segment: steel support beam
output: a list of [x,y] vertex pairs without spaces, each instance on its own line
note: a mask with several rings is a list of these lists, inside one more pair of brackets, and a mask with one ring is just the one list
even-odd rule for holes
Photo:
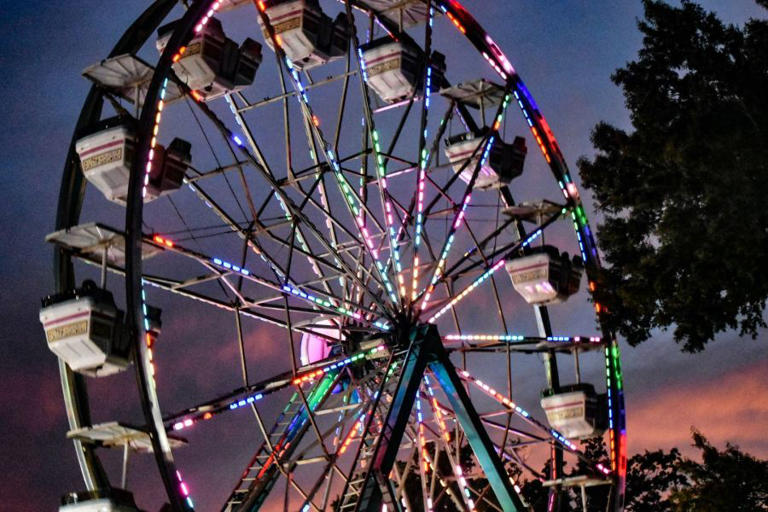
[[403,368],[385,421],[372,458],[371,469],[367,474],[356,511],[364,511],[379,512],[382,508],[383,495],[382,488],[386,488],[393,496],[393,505],[398,506],[389,479],[389,475],[395,462],[424,372],[431,354],[430,347],[441,342],[434,325],[424,325],[416,328],[409,335],[410,347],[403,364]]
[[500,505],[505,512],[523,512],[527,509],[514,489],[512,482],[507,474],[490,438],[484,428],[480,418],[471,401],[446,351],[440,344],[436,351],[437,359],[428,365],[437,378],[447,397],[461,426]]
[[504,512],[520,512],[527,510],[516,492],[490,439],[442,343],[436,327],[431,324],[423,324],[412,330],[409,336],[410,346],[396,390],[372,459],[371,469],[367,474],[356,511],[380,512],[384,496],[381,489],[392,490],[389,475],[394,465],[422,378],[427,368],[433,371],[449,400],[464,432]]

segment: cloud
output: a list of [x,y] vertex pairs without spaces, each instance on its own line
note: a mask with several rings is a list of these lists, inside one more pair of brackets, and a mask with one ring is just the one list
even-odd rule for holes
[[706,381],[683,381],[679,379],[646,395],[630,395],[627,406],[628,414],[628,440],[630,453],[661,448],[677,447],[692,455],[690,428],[697,428],[712,442],[719,446],[729,442],[758,457],[768,458],[768,441],[764,438],[768,424],[768,396],[765,392],[768,387],[768,362],[762,361],[729,370],[719,378]]

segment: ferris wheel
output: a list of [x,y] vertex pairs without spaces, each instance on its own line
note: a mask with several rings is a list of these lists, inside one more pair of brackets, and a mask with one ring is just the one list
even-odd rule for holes
[[[46,238],[55,245],[56,293],[44,299],[40,314],[49,347],[57,355],[70,431],[86,490],[65,495],[60,510],[138,510],[128,486],[129,454],[150,453],[172,510],[192,510],[196,501],[228,511],[528,510],[522,484],[537,481],[549,511],[569,502],[623,511],[626,464],[626,438],[620,353],[614,334],[600,328],[600,258],[580,197],[552,131],[510,61],[470,13],[455,0],[194,0],[157,0],[129,27],[106,58],[82,73],[93,83],[74,132],[62,182],[55,231]],[[192,380],[192,350],[203,340],[236,348],[220,380],[192,393],[164,393],[164,386]],[[125,400],[133,372],[141,408],[137,417],[101,422],[104,405],[88,398],[91,388],[115,401]],[[197,435],[235,457],[228,465],[212,465],[194,452]],[[110,449],[123,456],[119,469],[102,462]],[[215,346],[208,346],[202,364],[216,366]],[[228,488],[211,488],[226,474]],[[605,457],[587,448],[605,445]]]

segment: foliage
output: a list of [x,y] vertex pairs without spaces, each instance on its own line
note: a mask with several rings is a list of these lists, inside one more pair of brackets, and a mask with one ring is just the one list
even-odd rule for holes
[[[678,449],[649,451],[631,457],[628,462],[626,512],[751,512],[768,511],[768,461],[759,459],[728,443],[722,451],[711,445],[701,433],[692,431],[693,446],[699,451],[696,459],[684,457]],[[499,505],[471,454],[471,447],[463,445],[460,452],[461,465],[470,485],[475,492],[483,492],[488,501],[475,499],[478,512],[496,510]],[[559,512],[604,512],[607,501],[609,488],[605,486],[586,487],[587,509],[583,509],[579,488],[568,488]],[[522,496],[534,512],[546,512],[549,488],[543,486],[540,479],[522,481]],[[411,471],[406,482],[406,492],[413,510],[423,510],[421,483],[418,471]],[[582,448],[588,460],[607,463],[608,456],[602,437],[584,441]],[[437,466],[441,475],[446,476],[447,484],[459,500],[460,489],[449,475],[453,474],[449,459],[442,445],[437,458]],[[442,496],[435,503],[434,510],[440,512],[455,512],[464,509],[440,491],[442,487],[438,484],[432,497]],[[574,467],[565,469],[567,475],[591,474],[591,469],[579,461]],[[509,475],[521,482],[521,470],[513,464],[508,467]],[[430,442],[427,447],[430,458],[434,457],[435,444]],[[549,466],[541,470],[544,480],[549,478]],[[405,463],[399,462],[398,473],[402,471]]]
[[[679,8],[658,0],[644,0],[645,19],[638,23],[645,40],[636,60],[617,70],[612,79],[623,91],[634,131],[630,133],[605,123],[598,124],[591,135],[597,154],[592,160],[583,158],[578,162],[584,186],[592,190],[598,210],[605,216],[598,235],[608,266],[605,272],[605,296],[599,299],[608,309],[607,322],[633,345],[648,339],[653,329],[674,326],[674,337],[685,351],[699,351],[719,332],[736,327],[755,338],[758,329],[766,325],[763,316],[768,290],[768,276],[764,262],[768,260],[768,210],[764,206],[768,185],[768,22],[752,19],[742,27],[727,25],[691,1],[683,0]],[[757,1],[768,8],[768,0]]]
[[701,462],[683,457],[676,448],[666,453],[660,450],[636,455],[629,460],[627,484],[627,498],[626,511],[631,512],[685,512],[689,511],[704,512],[755,512],[768,510],[768,461],[758,459],[729,444],[721,451],[711,445],[701,433],[694,431],[692,436],[695,448],[700,452]]
[[628,497],[627,512],[672,512],[673,508],[667,498],[670,490],[677,489],[686,483],[686,478],[676,470],[683,460],[678,449],[674,448],[667,454],[661,450],[635,455],[629,460],[628,467],[626,492]]

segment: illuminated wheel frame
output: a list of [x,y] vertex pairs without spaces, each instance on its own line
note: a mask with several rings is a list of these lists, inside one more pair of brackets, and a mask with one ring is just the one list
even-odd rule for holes
[[[510,187],[477,193],[496,198],[495,221],[483,221],[471,206],[471,187],[447,176],[440,184],[439,142],[453,118],[472,129],[478,126],[465,107],[451,102],[439,122],[435,115],[439,83],[401,105],[403,126],[410,122],[420,127],[415,159],[395,155],[401,128],[385,133],[371,98],[357,51],[347,55],[345,72],[318,82],[293,67],[280,47],[261,3],[240,2],[238,8],[260,18],[277,51],[283,93],[262,102],[246,101],[246,92],[226,95],[235,123],[199,100],[199,96],[178,84],[224,148],[228,147],[252,213],[247,228],[212,192],[226,175],[227,165],[186,177],[190,189],[240,242],[241,261],[192,249],[163,230],[143,231],[147,224],[158,227],[158,219],[145,215],[142,190],[156,140],[172,130],[162,124],[165,89],[175,78],[170,69],[185,45],[221,5],[217,0],[197,0],[187,8],[158,61],[140,114],[136,157],[132,171],[125,222],[126,268],[109,268],[125,276],[127,323],[135,334],[135,362],[144,415],[162,480],[174,510],[193,508],[188,487],[174,463],[167,432],[184,429],[242,407],[252,408],[265,440],[248,466],[260,465],[254,475],[247,469],[223,508],[254,511],[266,501],[278,478],[284,477],[292,509],[326,509],[337,495],[341,510],[381,510],[382,503],[410,509],[403,485],[411,473],[420,476],[423,508],[431,509],[439,499],[451,499],[458,508],[472,510],[489,490],[472,488],[458,463],[461,446],[470,443],[503,510],[523,508],[503,465],[508,461],[528,476],[543,477],[524,462],[526,446],[538,443],[550,446],[552,471],[561,471],[563,453],[573,455],[611,483],[610,510],[622,510],[627,449],[618,343],[612,332],[591,338],[553,336],[545,308],[536,308],[540,330],[534,337],[508,332],[500,287],[496,273],[508,259],[521,255],[544,230],[563,217],[572,219],[592,295],[596,290],[600,265],[597,250],[581,202],[555,138],[526,87],[498,47],[460,4],[451,0],[424,2],[428,20],[422,24],[425,47],[441,49],[433,40],[433,22],[454,25],[503,82],[505,96],[492,119],[494,131],[482,141],[486,155],[501,128],[507,107],[517,105],[564,198],[563,209],[526,234],[521,223],[499,217],[501,207],[515,205]],[[163,416],[157,397],[151,348],[146,334],[145,299],[149,288],[160,288],[234,313],[242,348],[243,317],[282,326],[294,348],[286,372],[256,383],[248,381],[230,394]],[[467,355],[495,350],[506,355],[505,367],[533,352],[543,354],[550,378],[557,378],[555,352],[577,347],[602,349],[608,398],[610,468],[586,459],[575,445],[518,406],[509,373],[505,392],[498,392],[468,370]],[[250,124],[260,106],[281,103],[287,119],[303,126],[313,165],[279,176],[270,165]],[[69,154],[59,200],[57,230],[71,227],[79,221],[85,187],[73,143],[80,132],[99,119],[107,93],[94,86],[85,102]],[[141,245],[151,244],[171,255],[201,264],[211,280],[224,285],[226,298],[195,291],[181,279],[143,272]],[[330,358],[301,367],[295,355],[298,335],[312,333],[311,320],[319,316],[337,321],[345,341]],[[110,55],[135,54],[176,5],[176,1],[158,0],[131,26]],[[493,422],[473,408],[459,412],[452,402],[450,353],[462,355],[457,377],[505,412],[505,422]],[[502,333],[462,334],[462,300],[487,288],[497,309],[491,314]],[[70,426],[76,428],[91,424],[85,379],[59,363]],[[309,96],[334,82],[343,83],[335,140],[329,140],[320,127],[333,122],[318,116]],[[361,31],[365,25],[409,39],[392,19],[376,14],[365,1],[348,1],[342,8]],[[344,114],[351,88],[358,87],[363,123],[360,153],[344,158],[342,126],[359,125]],[[94,447],[75,441],[78,459],[88,489],[111,486]],[[255,403],[291,386],[295,391],[271,431],[260,415]],[[59,249],[54,262],[59,292],[75,285],[73,254]],[[257,210],[242,169],[270,190]],[[377,465],[376,454],[395,438],[393,453],[405,465]],[[444,474],[434,455],[435,446],[451,461],[452,472]],[[299,473],[307,466],[322,468],[310,486]],[[563,489],[555,484],[550,493],[550,509],[556,508]],[[408,423],[386,431],[387,420],[399,414]],[[459,237],[475,244],[472,250],[457,255]],[[479,455],[470,437],[494,448]],[[384,489],[371,468],[393,479]],[[414,406],[400,413],[399,392]],[[485,432],[485,427],[504,430],[501,441]],[[289,156],[292,133],[286,123],[284,133]],[[467,420],[483,427],[466,435]],[[531,429],[510,428],[513,418]],[[289,102],[298,102],[300,112],[289,113]],[[355,181],[349,163],[360,163]],[[261,290],[257,301],[247,295],[250,290]],[[265,46],[264,68],[273,55]],[[327,428],[329,416],[336,416],[333,428]],[[242,366],[247,368],[245,351],[241,351]],[[371,502],[366,492],[380,493]],[[427,324],[442,327],[439,335]],[[359,46],[356,33],[350,48]],[[250,264],[247,255],[260,256]],[[593,301],[599,319],[601,306]]]

